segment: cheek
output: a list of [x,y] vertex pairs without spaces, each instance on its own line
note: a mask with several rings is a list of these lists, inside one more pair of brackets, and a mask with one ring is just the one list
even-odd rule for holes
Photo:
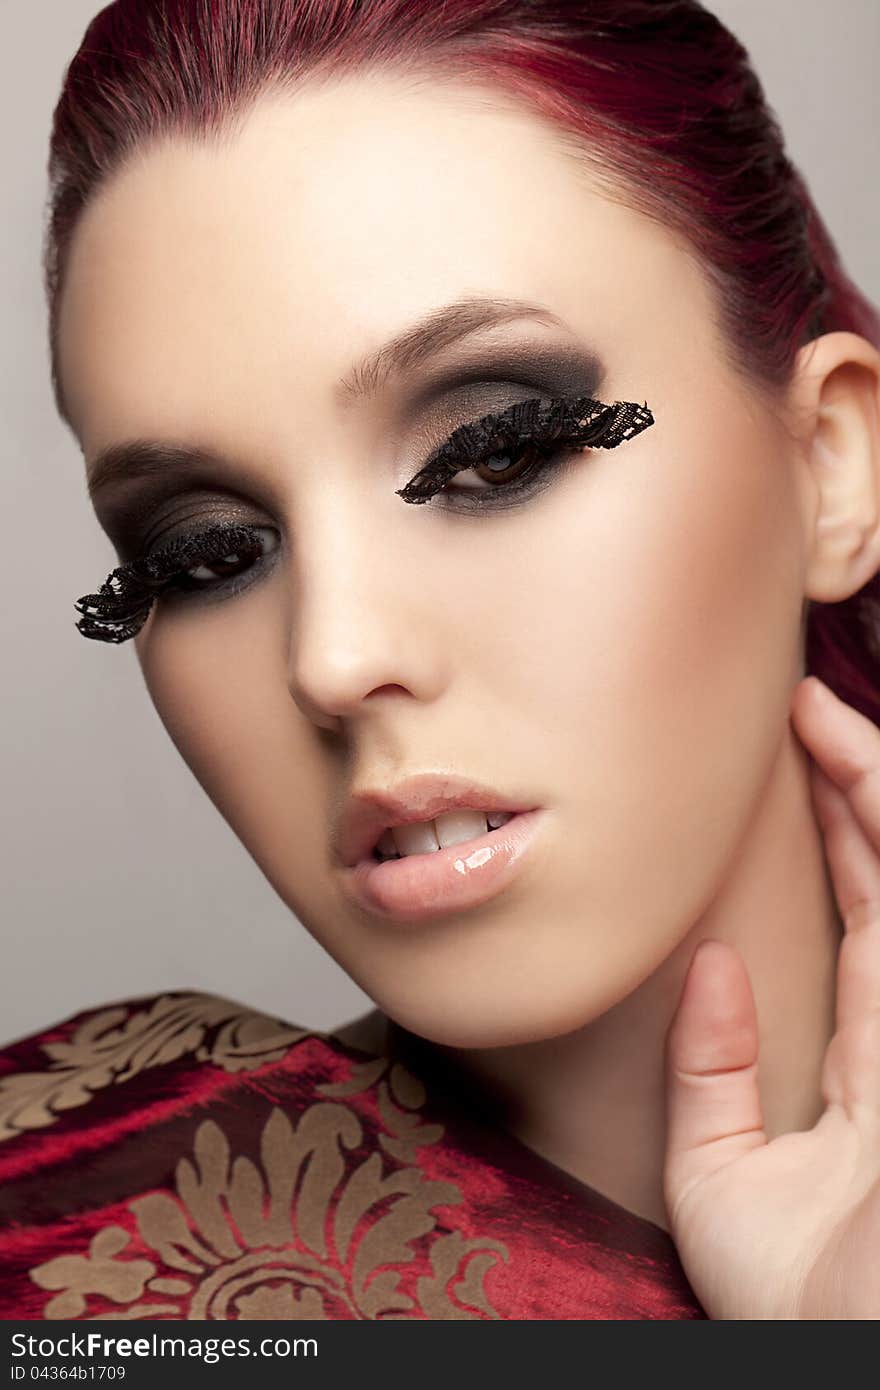
[[572,923],[576,951],[607,947],[622,950],[621,967],[644,974],[650,952],[660,961],[711,896],[754,808],[776,752],[797,667],[802,583],[797,512],[782,454],[753,432],[733,440],[705,430],[699,444],[643,450],[625,469],[604,468],[567,487],[553,525],[553,545],[535,549],[517,615],[530,633],[529,658],[517,683],[524,705],[552,723],[556,783],[567,832],[565,881],[557,879],[559,912],[575,898],[593,909]]
[[[149,694],[170,737],[205,792],[271,882],[280,891],[295,913],[306,916],[314,882],[324,869],[327,851],[325,828],[330,807],[325,804],[326,770],[322,772],[316,741],[291,700],[272,614],[244,601],[236,613],[193,614],[155,622],[138,643],[138,655]],[[238,640],[236,630],[239,621],[247,625],[246,640]]]
[[[534,910],[523,912],[521,945],[530,987],[516,1002],[522,1016],[548,998],[567,1027],[618,998],[658,966],[718,891],[773,766],[797,669],[802,582],[797,509],[781,452],[753,435],[735,440],[705,431],[700,446],[642,450],[628,469],[579,474],[564,483],[542,515],[541,533],[510,597],[502,640],[521,660],[507,660],[498,702],[516,701],[521,727],[542,728],[524,741],[533,756],[528,770],[559,810],[560,832],[551,869],[534,880],[545,924],[556,923],[557,950],[531,940]],[[516,919],[508,918],[506,948],[516,933]]]

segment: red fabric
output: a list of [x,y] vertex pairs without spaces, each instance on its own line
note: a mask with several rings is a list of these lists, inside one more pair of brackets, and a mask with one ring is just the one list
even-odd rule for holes
[[381,1058],[253,1012],[242,1004],[204,994],[176,992],[89,1010],[0,1052],[0,1316],[7,1319],[295,1319],[300,1318],[669,1319],[704,1318],[667,1234],[575,1180],[490,1123],[433,1075],[429,1085],[396,1055]]

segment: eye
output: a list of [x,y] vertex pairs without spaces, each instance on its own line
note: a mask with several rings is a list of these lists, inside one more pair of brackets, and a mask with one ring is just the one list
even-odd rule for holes
[[440,491],[445,495],[452,495],[458,492],[471,493],[525,486],[559,455],[570,452],[569,446],[547,447],[536,437],[524,437],[488,456],[469,469],[456,474],[454,484],[447,483]]
[[[423,503],[440,493],[475,506],[493,505],[497,495],[503,495],[503,505],[512,494],[520,496],[536,492],[547,469],[572,452],[589,447],[612,448],[654,423],[648,407],[621,401],[608,406],[592,398],[531,399],[457,428],[410,482],[397,493],[408,503]],[[449,488],[449,481],[465,471],[473,474],[470,484]]]
[[238,593],[245,585],[233,583],[236,579],[248,574],[264,559],[278,548],[278,535],[271,527],[254,527],[248,539],[241,539],[223,554],[216,556],[216,545],[206,544],[201,555],[199,551],[200,538],[198,534],[185,538],[190,546],[189,553],[197,562],[179,569],[167,579],[163,593],[172,592],[184,594],[232,589]]
[[117,644],[138,635],[155,601],[192,602],[197,599],[227,599],[256,582],[265,570],[269,555],[278,550],[279,538],[274,528],[235,524],[218,525],[180,536],[150,553],[113,570],[98,592],[78,598],[74,606],[83,616],[75,625],[83,636]]

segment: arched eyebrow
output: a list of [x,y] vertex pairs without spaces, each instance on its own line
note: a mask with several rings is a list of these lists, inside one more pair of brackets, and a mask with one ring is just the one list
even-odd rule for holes
[[[336,383],[335,392],[338,405],[342,410],[381,392],[395,378],[412,372],[447,347],[476,332],[522,319],[531,319],[562,330],[573,340],[573,328],[544,305],[516,298],[468,295],[435,309],[359,361],[348,374]],[[235,478],[236,472],[223,457],[200,447],[142,439],[110,445],[98,453],[88,471],[88,491],[93,505],[114,483],[167,477],[172,470],[191,472],[212,470],[217,476]],[[592,395],[606,372],[596,352],[569,350],[554,354],[535,346],[533,357],[558,358],[557,371],[568,361],[573,390],[582,395]],[[444,385],[441,377],[434,389]]]
[[524,300],[491,296],[466,296],[434,310],[387,342],[377,351],[366,356],[336,386],[336,402],[343,408],[379,393],[394,378],[414,370],[445,347],[479,330],[502,325],[516,319],[531,318],[550,326],[572,331],[566,323],[545,306]]

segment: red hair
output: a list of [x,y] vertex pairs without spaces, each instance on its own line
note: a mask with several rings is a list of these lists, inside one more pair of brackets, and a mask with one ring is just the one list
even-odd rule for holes
[[[880,316],[849,278],[803,180],[786,155],[782,133],[741,43],[696,0],[445,0],[437,5],[420,0],[116,0],[94,17],[70,65],[54,115],[49,162],[50,194],[44,256],[54,391],[59,411],[67,419],[56,360],[58,308],[70,242],[80,213],[98,187],[148,142],[182,132],[206,139],[233,126],[266,89],[294,90],[307,78],[385,66],[419,75],[495,86],[556,124],[571,151],[588,164],[608,193],[686,236],[715,288],[719,317],[732,367],[770,400],[790,383],[797,349],[822,333],[845,328],[880,346]],[[857,593],[839,603],[807,605],[806,666],[880,725],[880,696],[875,677],[879,656],[880,576],[876,575]]]

